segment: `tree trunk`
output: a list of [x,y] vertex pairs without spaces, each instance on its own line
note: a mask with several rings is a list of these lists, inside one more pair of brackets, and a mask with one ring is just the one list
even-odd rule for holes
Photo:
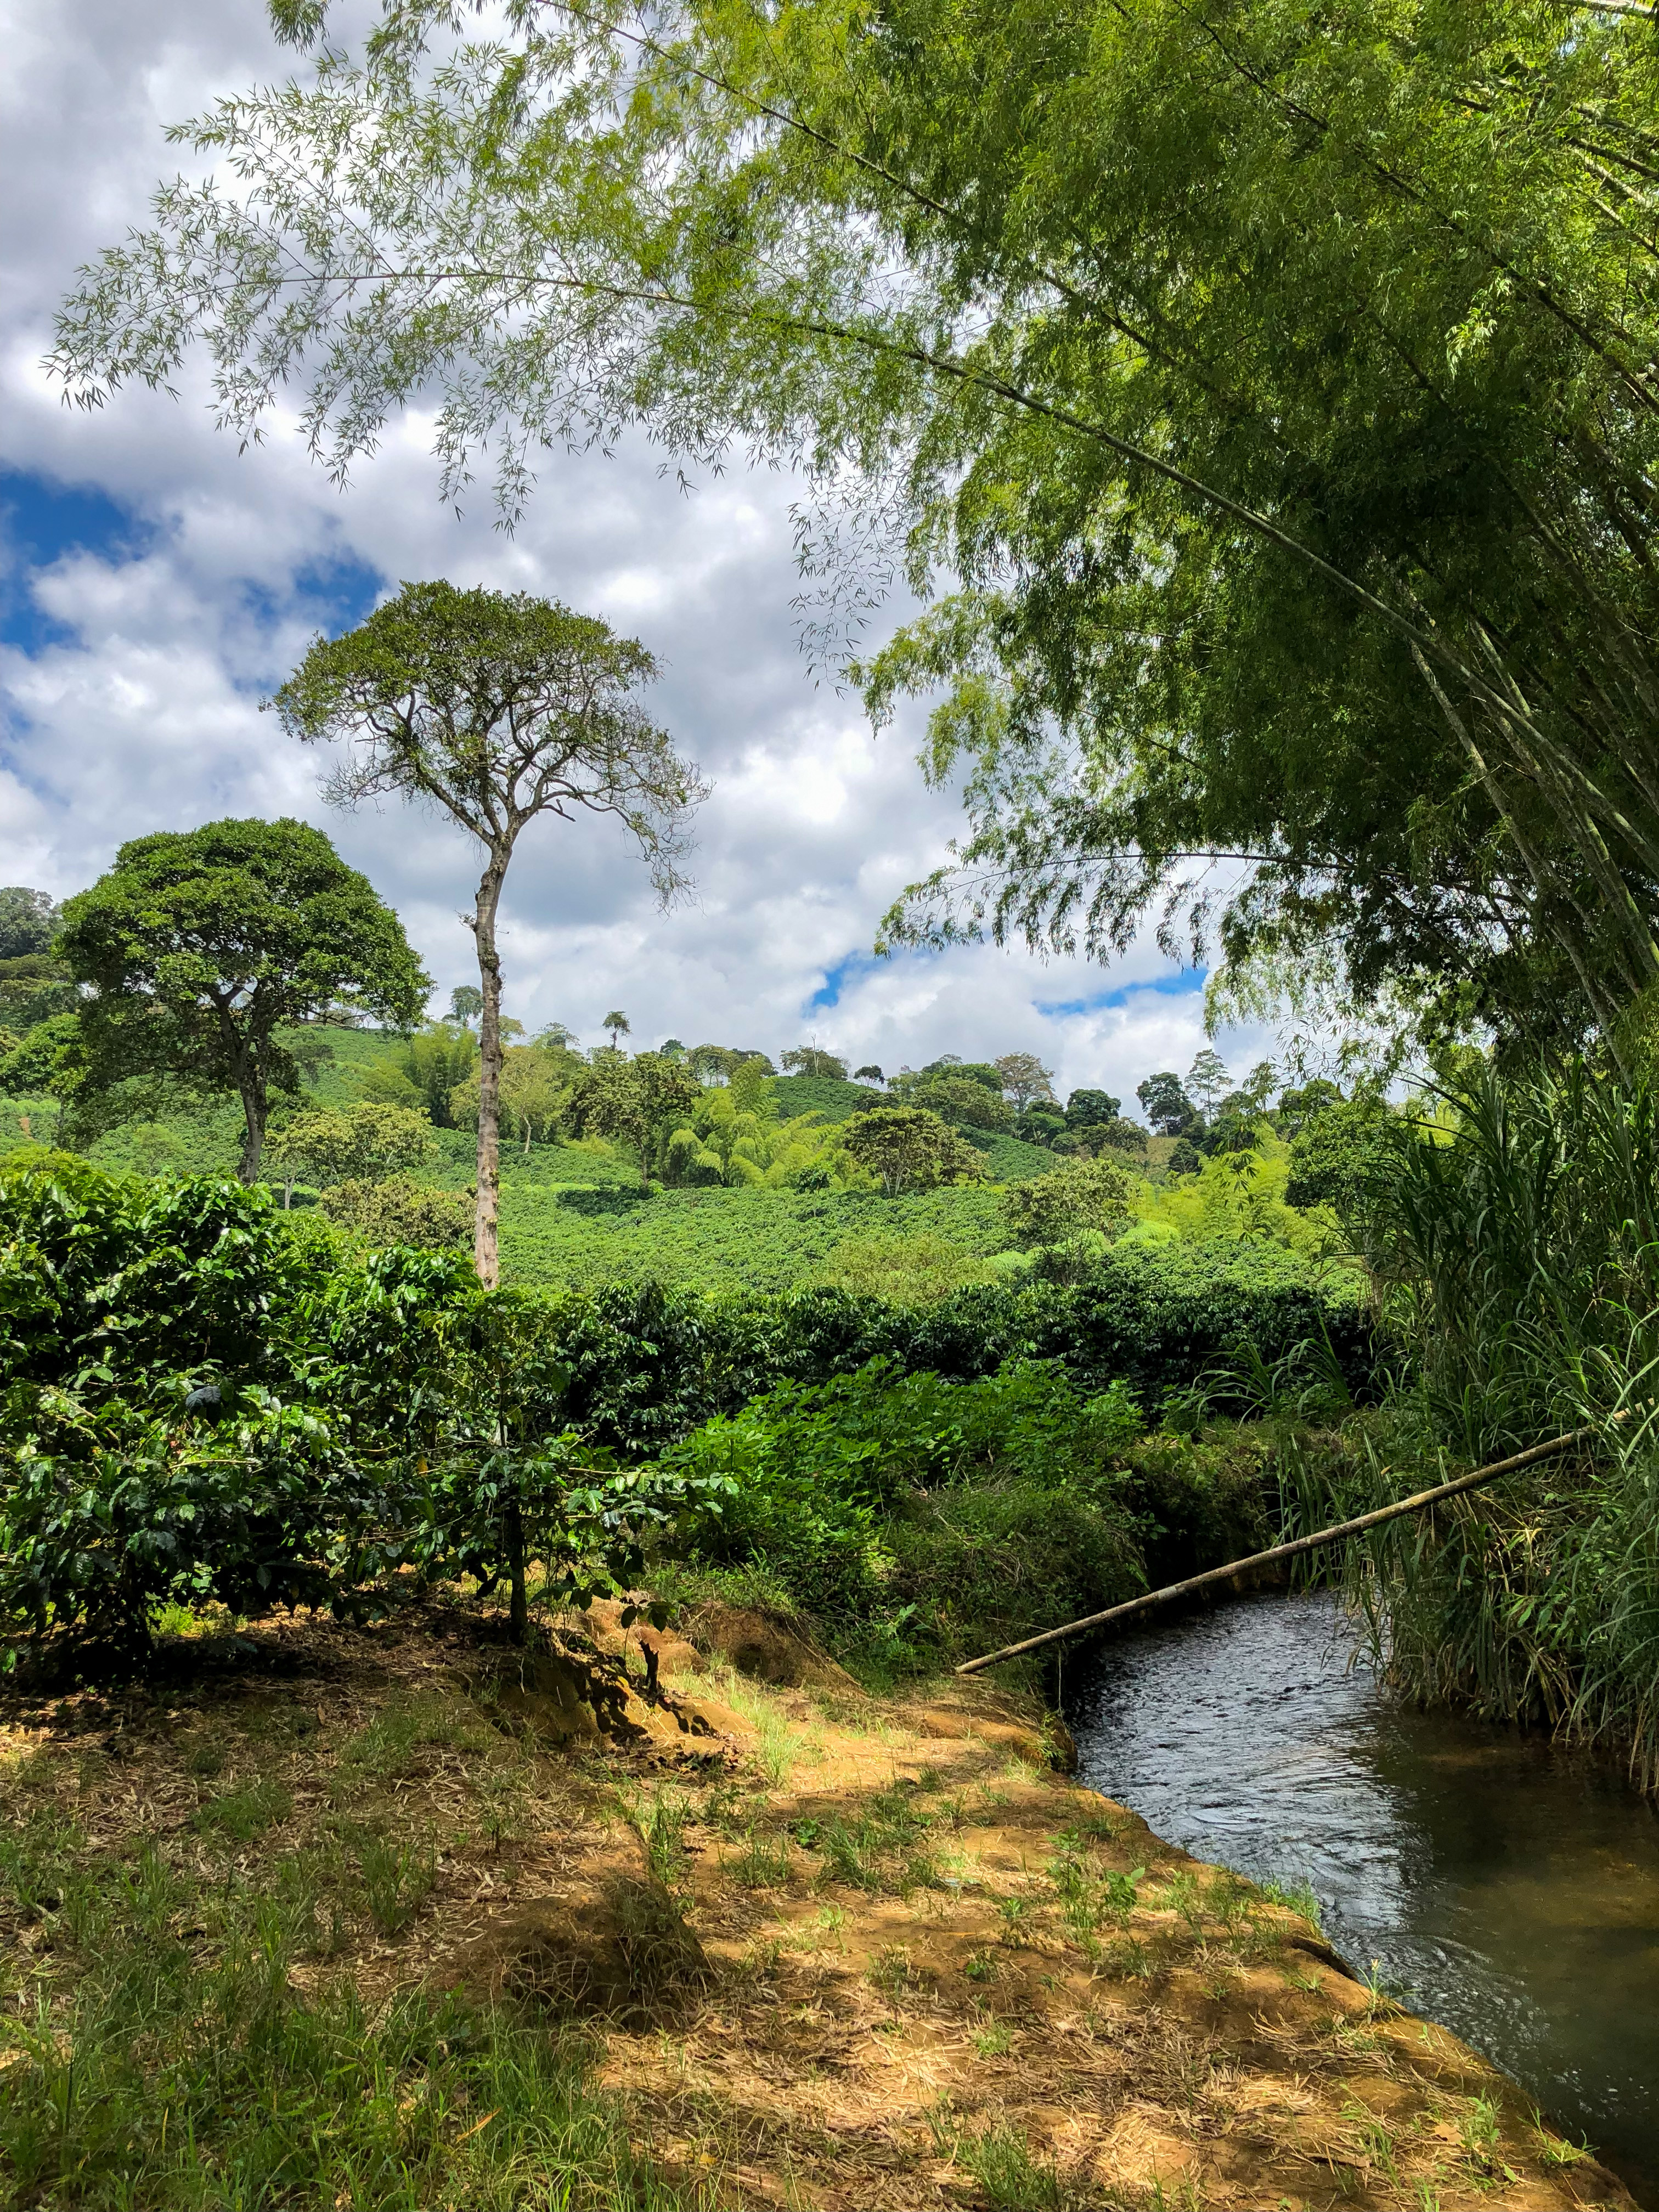
[[238,1172],[240,1182],[248,1186],[258,1180],[268,1107],[263,1086],[256,1070],[247,1069],[240,1087],[246,1122],[245,1138]]
[[522,1646],[526,1640],[528,1626],[526,1546],[522,1506],[516,1487],[506,1507],[506,1529],[510,1586],[509,1630],[514,1644]]
[[502,1055],[501,1032],[501,972],[495,942],[496,915],[507,856],[493,851],[479,884],[474,920],[483,1003],[480,1018],[480,1083],[477,1153],[475,1231],[475,1269],[483,1285],[493,1291],[499,1284],[498,1227],[500,1149],[500,1092]]

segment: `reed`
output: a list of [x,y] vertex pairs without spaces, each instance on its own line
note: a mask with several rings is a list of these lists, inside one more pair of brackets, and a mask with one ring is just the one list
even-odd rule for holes
[[1382,1530],[1351,1550],[1344,1571],[1380,1662],[1398,1688],[1426,1702],[1456,1702],[1495,1717],[1534,1721],[1622,1750],[1643,1787],[1659,1787],[1659,1100],[1645,1081],[1631,1085],[1580,1066],[1517,1079],[1483,1069],[1449,1092],[1368,1195],[1364,1232],[1383,1320],[1401,1352],[1401,1375],[1370,1450],[1350,1456],[1346,1474],[1322,1487],[1360,1510],[1420,1481],[1425,1460],[1481,1462],[1571,1428],[1593,1431],[1586,1451]]

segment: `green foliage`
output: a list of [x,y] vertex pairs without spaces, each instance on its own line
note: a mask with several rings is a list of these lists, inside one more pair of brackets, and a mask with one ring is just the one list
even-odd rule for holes
[[844,1060],[825,1050],[809,1046],[790,1049],[782,1054],[781,1065],[785,1074],[795,1074],[807,1078],[845,1082],[848,1077],[848,1064]]
[[[526,1158],[534,1141],[549,1142],[559,1136],[568,1120],[574,1121],[572,1108],[586,1069],[583,1062],[563,1045],[551,1042],[507,1046],[502,1054],[500,1084],[500,1113],[502,1127],[520,1139]],[[471,1074],[449,1095],[450,1115],[458,1125],[477,1128],[479,1116],[479,1076],[476,1065]]]
[[[279,1174],[320,1184],[338,1183],[355,1177],[371,1183],[429,1164],[435,1153],[431,1125],[425,1115],[407,1107],[364,1101],[341,1111],[324,1110],[293,1115],[271,1133],[267,1145],[267,1164]],[[417,1237],[387,1241],[425,1241]]]
[[370,1100],[424,1110],[436,1128],[457,1125],[451,1102],[455,1093],[475,1079],[479,1049],[476,1036],[462,1024],[430,1024],[401,1042],[392,1056],[378,1055],[364,1077],[364,1096]]
[[[234,1869],[198,1887],[145,1842],[129,1857],[94,1847],[69,1825],[33,1807],[14,1815],[0,1844],[9,1910],[26,1914],[62,1980],[39,2012],[11,2013],[3,2030],[6,2094],[0,2101],[0,2159],[9,2203],[55,2204],[82,2212],[124,2202],[166,2208],[333,2203],[348,2176],[356,2203],[376,2212],[417,2212],[442,2201],[504,2205],[527,2189],[555,2204],[574,2187],[591,2212],[665,2212],[681,2198],[656,2180],[630,2149],[620,2116],[584,2087],[584,2051],[509,2010],[476,2011],[457,1997],[416,1990],[367,2007],[349,1982],[317,1975],[316,1875],[307,1858],[290,1858],[269,1888],[248,1881]],[[409,1873],[394,1887],[384,1865],[363,1900],[394,1918],[408,1902]]]
[[1187,1133],[1199,1120],[1177,1074],[1170,1070],[1152,1074],[1137,1086],[1136,1095],[1153,1130],[1158,1134],[1176,1136]]
[[994,1279],[1006,1270],[950,1238],[926,1232],[909,1234],[879,1231],[848,1240],[836,1249],[833,1259],[820,1270],[818,1280],[860,1297],[876,1298],[906,1307],[932,1304],[971,1285]]
[[773,1079],[769,1090],[781,1114],[790,1118],[810,1113],[827,1123],[840,1124],[881,1101],[882,1092],[866,1083],[823,1076],[785,1075]]
[[114,1180],[73,1155],[32,1150],[0,1164],[0,1310],[9,1326],[0,1334],[0,1384],[50,1385],[95,1397],[121,1389],[149,1389],[171,1376],[258,1376],[274,1316],[301,1293],[304,1274],[267,1193],[215,1178],[157,1185]]
[[[501,896],[519,836],[539,816],[611,816],[634,837],[664,903],[685,888],[686,822],[707,787],[632,696],[658,672],[644,646],[555,602],[436,582],[410,584],[344,636],[318,640],[273,702],[289,732],[306,743],[343,741],[347,748],[325,788],[342,805],[392,793],[440,806],[483,848],[483,863],[471,917],[481,988],[475,1256],[481,1279],[492,1289],[498,1280],[499,1091],[502,1055],[501,970],[495,936]],[[654,1060],[627,1086],[604,1085],[587,1100],[587,1111],[641,1140],[641,1183],[649,1133],[668,1113],[667,1085],[686,1079],[672,1063]],[[613,1047],[629,1024],[617,1011],[605,1018]]]
[[881,1104],[850,1118],[840,1129],[839,1148],[846,1157],[873,1177],[888,1197],[949,1184],[977,1181],[984,1172],[979,1156],[935,1115],[922,1109]]
[[1002,1134],[1012,1131],[1016,1110],[1002,1095],[998,1071],[989,1066],[976,1068],[954,1063],[896,1075],[888,1086],[888,1096],[896,1104],[931,1112],[955,1130]]
[[405,1245],[437,1250],[471,1242],[474,1208],[468,1194],[437,1188],[401,1172],[377,1178],[349,1177],[323,1189],[318,1201],[325,1218],[372,1249]]
[[71,1097],[93,1102],[147,1076],[201,1093],[231,1091],[241,1101],[246,1125],[241,1179],[252,1182],[258,1169],[271,1091],[298,1091],[299,1069],[276,1033],[286,1024],[368,1012],[398,1024],[413,1019],[430,988],[393,915],[360,873],[344,866],[321,833],[298,821],[221,821],[186,833],[158,833],[122,846],[111,872],[66,903],[57,949],[84,991],[78,1009]]
[[[1443,1452],[1475,1465],[1572,1429],[1589,1430],[1582,1454],[1541,1466],[1432,1516],[1377,1531],[1348,1563],[1353,1593],[1369,1615],[1379,1657],[1406,1692],[1429,1700],[1451,1699],[1499,1717],[1541,1720],[1620,1747],[1648,1786],[1658,1784],[1659,1492],[1652,1376],[1659,1362],[1659,1119],[1652,1091],[1573,1067],[1564,1074],[1504,1077],[1482,1066],[1447,1087],[1434,1116],[1401,1123],[1387,1176],[1365,1187],[1364,1219],[1401,1373],[1377,1455],[1352,1457],[1335,1495],[1316,1487],[1301,1510],[1360,1510],[1419,1485]],[[1308,1126],[1304,1137],[1340,1113],[1332,1104]]]
[[1128,1185],[1123,1170],[1103,1159],[1078,1160],[1036,1180],[1009,1188],[1002,1200],[1003,1217],[1013,1238],[1022,1245],[1059,1246],[1086,1231],[1110,1237],[1121,1232],[1130,1222]]
[[648,1189],[653,1158],[678,1124],[703,1104],[701,1087],[682,1065],[653,1052],[628,1056],[615,1049],[598,1054],[574,1078],[568,1111],[573,1127],[629,1143],[638,1158],[641,1188]]
[[381,1541],[382,1486],[361,1476],[338,1448],[331,1425],[254,1385],[221,1388],[209,1416],[195,1419],[183,1405],[150,1417],[116,1399],[95,1407],[64,1391],[13,1395],[0,1440],[0,1638],[81,1626],[132,1653],[148,1646],[151,1616],[164,1605],[217,1601],[234,1613],[264,1613],[278,1604],[348,1607],[358,1589],[390,1563]]
[[61,920],[58,908],[49,894],[22,885],[0,886],[0,963],[9,963],[24,957],[46,953]]
[[[1361,0],[1311,33],[1304,0],[1243,0],[1218,24],[1179,1],[894,1],[877,24],[830,0],[668,8],[645,49],[611,23],[524,9],[487,48],[453,10],[383,0],[354,67],[330,45],[319,76],[219,104],[179,135],[224,181],[161,192],[154,226],[88,270],[60,319],[55,368],[88,404],[131,378],[166,387],[198,342],[221,376],[226,426],[251,437],[306,360],[315,449],[342,470],[414,391],[429,393],[447,495],[488,446],[508,516],[529,496],[528,453],[642,422],[680,458],[808,456],[823,497],[804,529],[804,556],[823,568],[833,645],[881,562],[842,509],[869,486],[915,579],[959,579],[867,672],[875,708],[945,682],[928,759],[941,782],[962,766],[971,823],[957,876],[922,885],[892,927],[931,939],[990,930],[1107,952],[1166,901],[1208,934],[1213,892],[1196,852],[1261,854],[1228,890],[1218,927],[1230,963],[1340,941],[1354,991],[1396,977],[1419,983],[1431,1024],[1487,1007],[1538,1034],[1611,1025],[1655,976],[1654,564],[1648,516],[1659,418],[1644,368],[1654,352],[1655,49],[1640,6],[1521,0]],[[454,270],[453,313],[431,310],[432,268]],[[627,99],[569,100],[571,81],[629,87]],[[285,21],[321,23],[320,7],[282,0]]]
[[1390,1183],[1409,1139],[1404,1125],[1382,1097],[1363,1090],[1349,1100],[1320,1101],[1317,1110],[1305,1116],[1291,1146],[1285,1199],[1288,1203],[1303,1209],[1322,1205],[1331,1206],[1358,1242],[1370,1199]]
[[784,1386],[706,1425],[665,1455],[667,1467],[730,1486],[717,1522],[700,1540],[696,1556],[713,1566],[755,1566],[781,1581],[801,1606],[853,1639],[873,1638],[892,1659],[937,1660],[1010,1621],[1058,1622],[1135,1587],[1139,1554],[1112,1476],[1113,1460],[1141,1429],[1134,1399],[1119,1383],[1085,1401],[1055,1362],[1011,1361],[978,1383],[950,1383],[927,1371],[902,1376],[890,1360],[879,1359],[817,1387]]
[[1109,1124],[1116,1120],[1120,1112],[1121,1100],[1097,1089],[1080,1089],[1072,1092],[1066,1100],[1064,1118],[1068,1128],[1077,1130]]
[[[56,1017],[73,1013],[76,995],[73,978],[63,961],[52,952],[41,950],[0,960],[0,1028],[14,1040],[10,1046],[1,1048],[9,1058],[28,1031]],[[25,1063],[18,1062],[18,1073],[22,1073]]]

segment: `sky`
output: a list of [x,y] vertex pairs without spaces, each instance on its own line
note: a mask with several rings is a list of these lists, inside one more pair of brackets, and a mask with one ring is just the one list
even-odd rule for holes
[[[535,824],[515,855],[501,911],[507,1009],[532,1030],[555,1019],[595,1043],[606,1011],[625,1010],[636,1047],[675,1036],[780,1053],[805,1042],[882,1068],[1033,1050],[1054,1071],[1057,1091],[1100,1086],[1124,1098],[1154,1069],[1185,1069],[1202,1043],[1202,972],[1177,968],[1146,938],[1109,968],[984,946],[872,957],[879,918],[901,888],[939,865],[963,820],[952,794],[927,789],[915,760],[922,709],[875,735],[855,701],[815,680],[798,638],[787,479],[737,471],[682,491],[641,443],[607,456],[550,459],[527,516],[511,538],[495,529],[486,488],[462,516],[441,503],[428,421],[411,411],[341,493],[284,423],[246,454],[217,431],[193,377],[179,398],[127,392],[94,414],[68,409],[41,368],[54,309],[80,264],[143,221],[149,191],[179,164],[161,132],[212,98],[288,72],[256,0],[0,0],[6,66],[0,94],[0,879],[66,895],[94,879],[125,838],[232,815],[298,816],[319,824],[393,905],[438,986],[432,1010],[476,975],[471,936],[458,921],[477,876],[477,850],[455,826],[398,805],[344,815],[323,805],[318,758],[289,742],[261,706],[318,633],[345,629],[405,580],[436,577],[556,597],[643,640],[664,670],[647,703],[714,786],[697,819],[695,899],[663,914],[625,837],[605,823]],[[1217,1042],[1237,1073],[1273,1049],[1261,1032],[1227,1031]]]

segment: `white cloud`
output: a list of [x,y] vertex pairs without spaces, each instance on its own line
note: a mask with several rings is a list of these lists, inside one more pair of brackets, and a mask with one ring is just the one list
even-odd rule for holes
[[[399,809],[331,817],[317,798],[315,768],[258,708],[312,635],[378,580],[431,575],[555,594],[644,637],[664,667],[653,709],[716,781],[700,826],[698,902],[661,915],[625,840],[611,824],[538,824],[515,860],[503,917],[509,1006],[530,1024],[556,1017],[591,1036],[607,1007],[626,1006],[637,1039],[714,1038],[778,1050],[806,1036],[890,1069],[952,1049],[969,1057],[1030,1048],[1056,1065],[1062,1088],[1099,1084],[1124,1096],[1154,1066],[1184,1066],[1201,1042],[1199,995],[1133,988],[1174,973],[1149,944],[1111,973],[981,948],[877,963],[866,957],[882,912],[902,885],[938,864],[959,821],[953,800],[924,787],[905,728],[874,738],[853,703],[813,684],[795,643],[787,478],[733,473],[684,495],[645,449],[550,462],[526,524],[511,539],[493,530],[485,499],[459,520],[438,503],[428,420],[411,412],[343,496],[310,462],[289,422],[245,458],[214,430],[198,379],[179,403],[137,391],[92,416],[65,409],[40,368],[54,306],[79,263],[143,220],[149,189],[177,164],[160,126],[283,67],[258,0],[0,0],[9,67],[0,100],[9,255],[0,272],[0,464],[37,481],[100,490],[133,518],[25,565],[10,598],[33,617],[22,644],[0,649],[9,728],[0,756],[0,877],[66,891],[91,878],[125,836],[232,812],[297,812],[321,823],[398,906],[444,992],[468,977],[471,941],[455,920],[477,874],[468,841],[445,823]],[[1259,1056],[1259,1038],[1223,1041],[1238,1065]],[[27,538],[27,482],[14,535]]]

